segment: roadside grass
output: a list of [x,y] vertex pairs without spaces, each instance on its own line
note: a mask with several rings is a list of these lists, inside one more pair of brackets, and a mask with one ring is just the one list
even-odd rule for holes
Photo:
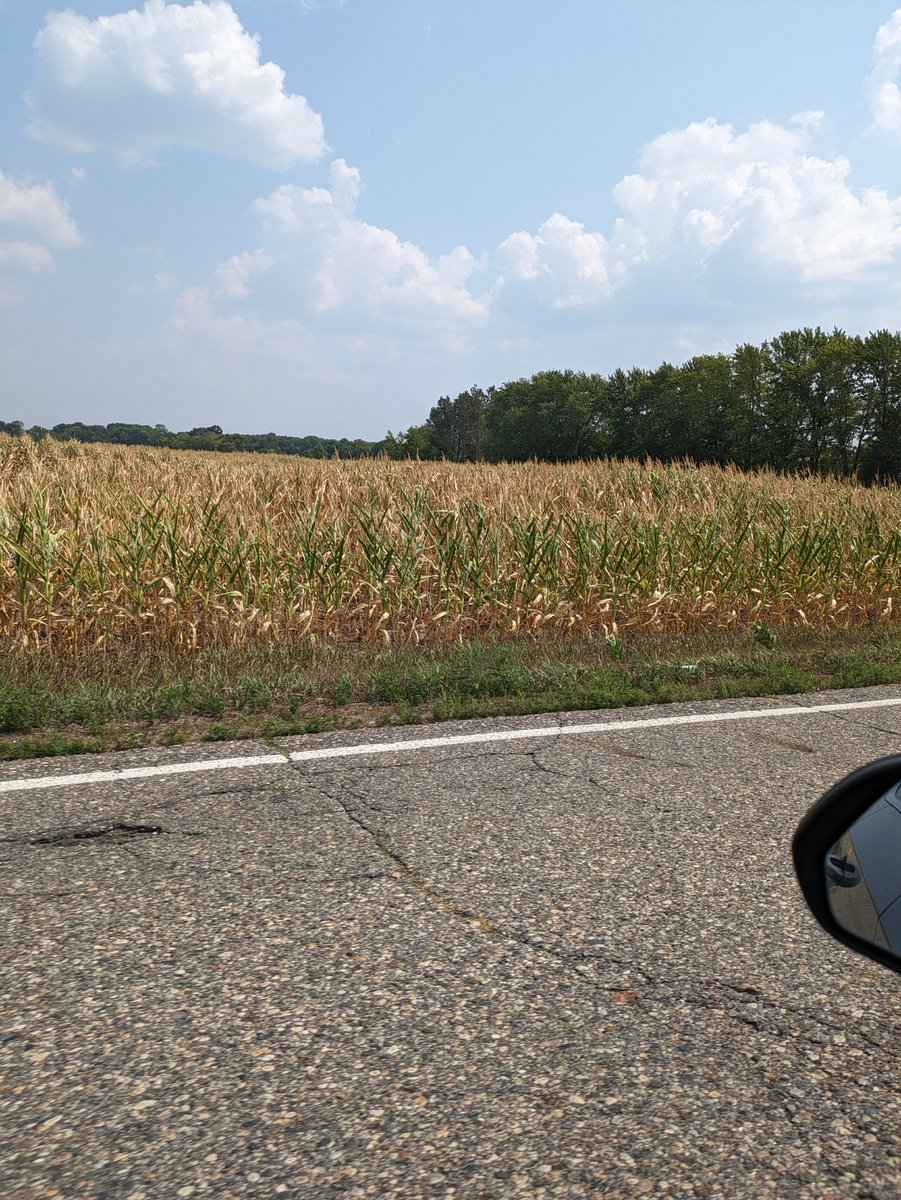
[[901,683],[901,631],[893,624],[835,630],[782,629],[775,635],[753,627],[740,636],[720,633],[628,641],[572,638],[541,642],[479,640],[416,648],[348,644],[329,647],[300,642],[284,647],[266,644],[114,657],[48,660],[10,650],[0,655],[0,761],[161,745],[276,737],[324,731],[467,718],[600,709],[691,700],[794,693]]

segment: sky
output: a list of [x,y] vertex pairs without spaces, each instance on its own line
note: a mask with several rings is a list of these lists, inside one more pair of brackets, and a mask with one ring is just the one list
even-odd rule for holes
[[175,430],[218,423],[226,431],[377,438],[422,422],[439,397],[560,368],[603,372],[684,360],[808,325],[857,333],[901,326],[901,8],[869,0],[515,0],[151,0],[141,5],[80,0],[65,10],[31,0],[0,0],[0,419],[50,426],[60,421],[162,423]]

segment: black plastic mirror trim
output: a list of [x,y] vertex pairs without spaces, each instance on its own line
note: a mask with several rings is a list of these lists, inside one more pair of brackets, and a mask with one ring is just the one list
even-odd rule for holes
[[894,971],[901,974],[901,959],[884,949],[868,942],[841,927],[834,918],[828,900],[824,864],[826,853],[860,816],[894,784],[901,780],[901,755],[894,755],[867,764],[848,775],[827,791],[802,819],[793,838],[792,851],[796,873],[803,895],[815,918],[828,933],[844,945]]

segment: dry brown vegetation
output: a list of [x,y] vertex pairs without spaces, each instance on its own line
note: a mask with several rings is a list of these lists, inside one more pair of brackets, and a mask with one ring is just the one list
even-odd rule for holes
[[629,463],[471,465],[363,460],[350,462],[31,441],[0,436],[0,633],[24,650],[59,656],[94,654],[139,647],[245,645],[256,639],[369,640],[408,644],[479,637],[549,639],[575,634],[596,639],[778,627],[787,623],[832,626],[896,620],[898,614],[901,490],[717,468]]

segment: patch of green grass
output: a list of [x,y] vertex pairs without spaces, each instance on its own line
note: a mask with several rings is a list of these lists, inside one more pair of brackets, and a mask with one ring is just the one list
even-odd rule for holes
[[579,640],[546,643],[477,641],[421,648],[380,648],[357,644],[334,647],[291,646],[197,653],[194,657],[170,653],[90,663],[49,664],[12,653],[0,654],[0,759],[81,753],[149,744],[177,745],[197,740],[222,741],[252,736],[270,738],[344,728],[555,711],[591,710],[699,699],[801,693],[824,688],[901,684],[901,629],[880,626],[834,632],[780,629],[778,642],[761,641],[755,628],[740,636],[702,636],[643,642]]
[[0,742],[0,761],[10,761],[35,758],[98,753],[108,749],[107,743],[100,739],[90,739],[68,736],[61,733],[55,733],[44,737],[29,737]]
[[486,644],[475,642],[451,645],[440,655],[413,654],[396,652],[373,671],[365,695],[365,700],[417,706],[437,699],[455,701],[466,704],[490,698],[521,696],[534,686],[533,673],[523,658],[521,647],[511,643]]
[[31,731],[40,722],[47,707],[38,679],[32,684],[8,684],[0,687],[0,733],[19,733]]
[[837,655],[834,666],[837,687],[848,688],[883,685],[897,682],[899,671],[896,663],[872,658],[859,651],[854,650]]
[[147,692],[145,703],[139,715],[148,720],[171,718],[177,717],[193,709],[190,684],[184,679],[170,682],[164,681],[157,687]]
[[345,672],[340,677],[333,690],[331,698],[333,704],[340,707],[346,705],[350,700],[353,693],[353,688],[354,682],[352,676]]
[[222,741],[233,740],[237,735],[237,731],[235,727],[223,724],[214,724],[206,731],[205,740],[210,741]]

